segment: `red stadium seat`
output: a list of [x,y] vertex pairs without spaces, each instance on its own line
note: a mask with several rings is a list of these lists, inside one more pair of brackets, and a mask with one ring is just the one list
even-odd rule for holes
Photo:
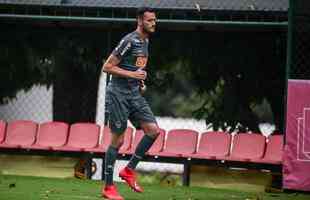
[[231,143],[231,134],[223,132],[204,132],[206,133],[202,133],[199,144],[197,152],[193,154],[185,155],[188,157],[198,158],[205,159],[211,159],[220,160],[224,159],[229,155]]
[[158,154],[158,153],[162,152],[162,151],[164,147],[165,137],[166,133],[164,129],[160,129],[160,133],[159,135],[152,146],[151,147],[146,154],[149,155],[153,156]]
[[268,138],[268,140],[264,157],[262,159],[256,160],[257,162],[262,163],[276,164],[280,164],[282,163],[283,145],[283,135],[273,135]]
[[62,147],[52,147],[52,149],[60,151],[87,151],[87,149],[89,149],[94,148],[98,146],[99,136],[100,131],[99,133],[100,128],[97,124],[89,123],[76,123],[72,125],[71,125],[69,133],[68,142]]
[[17,120],[9,123],[8,123],[5,141],[4,142],[0,144],[0,147],[5,148],[24,148],[28,149],[29,148],[34,144],[36,137],[38,124],[36,122],[24,120]]
[[5,138],[6,124],[4,121],[0,120],[0,145],[3,141],[4,143]]
[[130,149],[132,145],[133,133],[133,128],[129,127],[128,127],[125,132],[124,134],[123,143],[120,148],[119,151],[120,154],[123,154]]
[[109,145],[111,141],[111,135],[110,130],[108,126],[104,126],[104,127],[100,141],[100,142],[99,146],[98,146],[94,148],[88,148],[85,150],[98,153],[102,153],[106,152]]
[[101,140],[102,142],[99,147],[101,148],[97,149],[100,151],[98,152],[104,153],[102,152],[106,152],[111,142],[111,131],[109,127],[107,126],[105,126],[103,131],[102,140]]
[[137,130],[135,133],[135,135],[131,146],[128,150],[123,153],[125,154],[133,154],[138,144],[141,140],[144,135],[143,131],[141,130]]
[[[106,152],[111,142],[111,131],[109,127],[107,126],[105,126],[103,132],[103,136],[102,134],[100,145],[95,148],[91,148],[85,149],[88,151],[99,153],[103,153]],[[124,140],[123,144],[120,148],[121,153],[122,153],[128,150],[131,145],[132,138],[133,132],[133,128],[129,127],[128,126],[124,134]]]
[[158,156],[173,157],[182,157],[180,156],[191,154],[195,152],[197,144],[198,132],[193,130],[187,129],[173,129],[173,130],[168,131],[166,144],[162,152],[157,153]]
[[32,148],[30,149],[35,149],[48,150],[53,148],[54,147],[61,147],[65,145],[67,141],[68,136],[69,126],[67,123],[61,122],[48,122],[41,124],[38,131],[36,143],[30,147]]
[[265,150],[266,140],[265,136],[258,134],[242,133],[236,134],[233,140],[233,145],[231,154],[227,159],[227,160],[238,161],[253,161],[262,158]]
[[[165,131],[162,129],[160,129],[160,133],[159,135],[152,146],[151,147],[146,154],[150,154],[149,155],[156,152],[156,153],[161,152],[163,147],[164,141],[164,137]],[[125,152],[125,154],[132,154],[134,153],[137,146],[141,140],[144,135],[143,131],[141,130],[137,130],[134,137],[133,142],[130,149]]]

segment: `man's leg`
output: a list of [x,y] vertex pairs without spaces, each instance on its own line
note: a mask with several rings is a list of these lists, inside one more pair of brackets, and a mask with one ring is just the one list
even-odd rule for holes
[[105,155],[105,173],[104,171],[105,177],[105,187],[102,188],[102,196],[108,199],[113,200],[123,200],[123,199],[118,193],[117,189],[113,183],[113,179],[114,165],[118,154],[118,150],[122,143],[123,139],[123,134],[120,135],[115,133],[112,133],[111,143],[109,146]]
[[122,179],[126,181],[129,186],[136,192],[143,192],[143,190],[138,184],[136,180],[136,176],[134,171],[139,161],[142,160],[145,155],[145,154],[150,148],[156,139],[159,133],[159,129],[156,123],[141,123],[141,127],[143,130],[145,134],[139,143],[127,166],[122,171],[121,170],[119,175]]
[[113,179],[114,165],[118,154],[118,150],[123,140],[124,133],[127,127],[128,114],[126,98],[122,92],[121,93],[122,87],[116,87],[108,86],[106,93],[106,118],[112,133],[111,143],[106,152],[105,157],[105,185],[102,189],[102,196],[110,200],[123,200],[123,198],[119,195],[116,187],[113,183]]
[[156,139],[159,133],[159,130],[157,124],[153,123],[141,123],[141,127],[145,134],[137,146],[135,152],[132,156],[127,166],[128,167],[134,170],[136,167],[138,163],[145,155],[145,154],[150,148]]
[[119,135],[114,133],[112,133],[111,143],[108,148],[105,157],[105,184],[108,185],[112,185],[113,183],[113,177],[114,165],[118,154],[118,150],[122,143],[122,141],[123,135]]

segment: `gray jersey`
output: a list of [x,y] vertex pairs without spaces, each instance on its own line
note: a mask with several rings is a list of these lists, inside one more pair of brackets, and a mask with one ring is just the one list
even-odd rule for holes
[[[144,71],[147,65],[148,57],[148,46],[149,42],[148,39],[141,39],[139,35],[136,31],[135,31],[128,34],[124,37],[122,39],[117,46],[113,51],[112,54],[117,57],[120,61],[119,67],[123,69],[131,71],[135,71],[139,69],[144,69]],[[132,85],[135,85],[139,83],[139,81],[135,79],[127,78],[120,77],[114,76],[112,80],[112,82],[119,83],[126,83],[126,82]]]

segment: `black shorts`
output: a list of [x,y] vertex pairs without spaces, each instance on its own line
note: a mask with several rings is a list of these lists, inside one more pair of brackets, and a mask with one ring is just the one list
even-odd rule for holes
[[127,126],[127,120],[129,120],[138,130],[141,126],[141,122],[157,123],[153,113],[144,97],[140,94],[138,86],[132,88],[121,85],[114,84],[110,84],[107,88],[106,93],[106,107],[105,109],[106,113],[105,118],[108,123],[110,128],[113,133],[122,134],[126,130]]

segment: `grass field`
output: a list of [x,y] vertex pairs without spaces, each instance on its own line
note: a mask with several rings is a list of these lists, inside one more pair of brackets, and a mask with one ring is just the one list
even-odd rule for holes
[[[100,193],[101,181],[86,180],[82,180],[74,178],[47,178],[27,176],[5,175],[0,175],[0,200],[84,200],[90,199],[94,200],[101,199]],[[238,190],[216,189],[211,189],[199,187],[165,186],[153,185],[144,185],[145,192],[142,194],[133,193],[125,184],[119,184],[119,190],[126,200],[306,200],[310,199],[310,194],[294,193],[268,193],[246,192]]]

